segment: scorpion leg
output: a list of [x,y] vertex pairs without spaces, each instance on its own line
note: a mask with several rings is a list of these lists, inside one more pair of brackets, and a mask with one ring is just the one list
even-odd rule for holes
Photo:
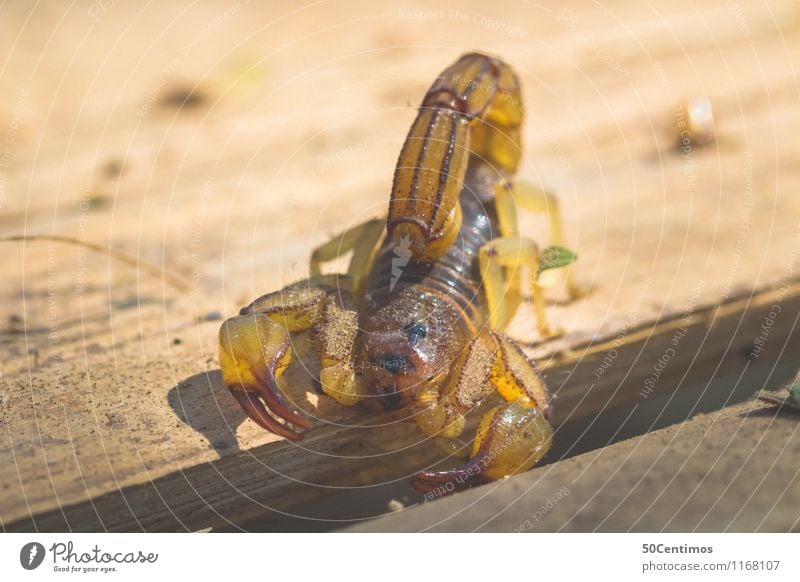
[[301,283],[261,297],[242,310],[239,315],[224,322],[220,330],[220,365],[224,382],[248,415],[262,427],[291,440],[299,440],[303,435],[291,427],[308,428],[308,421],[285,403],[277,380],[290,363],[292,356],[290,333],[312,331],[319,350],[322,366],[320,377],[323,391],[344,404],[353,404],[357,400],[351,354],[357,331],[357,314],[351,303],[348,291],[332,287],[311,285]]
[[516,343],[501,334],[487,329],[479,334],[464,353],[448,378],[443,391],[444,396],[438,400],[430,393],[421,393],[417,401],[417,422],[424,433],[430,436],[456,437],[463,430],[465,414],[481,404],[494,390],[507,402],[486,412],[480,423],[473,446],[470,460],[462,466],[448,471],[430,471],[417,474],[412,483],[417,490],[427,492],[443,486],[446,492],[526,471],[536,464],[550,448],[552,431],[547,420],[550,415],[547,390],[533,364]]
[[[560,247],[564,247],[564,232],[558,199],[553,193],[529,183],[523,182],[515,182],[509,189],[507,184],[499,184],[495,192],[495,201],[501,232],[504,237],[516,237],[520,236],[518,224],[518,208],[533,212],[546,214],[549,226],[551,244]],[[586,294],[587,290],[574,282],[571,267],[566,267],[558,270],[559,276],[566,284],[570,299],[575,299]]]
[[321,324],[315,332],[314,337],[321,360],[320,382],[323,392],[336,400],[342,405],[353,406],[359,399],[359,393],[354,371],[353,361],[354,357],[353,350],[358,330],[358,313],[349,294],[338,293],[327,298]]
[[315,249],[311,255],[310,262],[310,273],[312,277],[321,276],[321,265],[326,262],[332,261],[352,251],[353,255],[350,261],[347,274],[351,282],[351,289],[357,298],[360,294],[364,280],[370,271],[377,247],[384,233],[385,219],[374,219],[358,225],[334,237],[330,241]]
[[[483,113],[475,121],[470,137],[472,155],[478,156],[491,166],[506,176],[511,176],[517,171],[522,153],[521,142],[521,131],[524,109],[518,78],[509,65],[493,58],[494,63],[493,87],[486,86],[486,91],[491,100]],[[475,78],[462,80],[468,86],[474,86],[476,79],[480,87],[481,81]],[[479,86],[475,91],[480,91]]]
[[[532,240],[520,237],[501,237],[488,242],[479,250],[479,263],[482,282],[488,305],[490,327],[495,330],[505,329],[517,309],[516,289],[510,289],[508,282],[519,283],[517,271],[524,267],[528,267],[531,286],[531,294],[536,312],[539,335],[543,338],[550,338],[561,334],[561,330],[551,328],[547,320],[543,290],[537,281],[541,265],[539,249]],[[509,278],[508,271],[512,272]]]

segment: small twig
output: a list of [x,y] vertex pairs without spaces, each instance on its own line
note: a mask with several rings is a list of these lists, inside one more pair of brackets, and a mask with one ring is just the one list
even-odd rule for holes
[[57,235],[18,235],[6,237],[0,237],[0,242],[24,242],[47,241],[57,242],[75,245],[105,254],[112,258],[161,278],[172,287],[182,293],[189,293],[191,289],[191,284],[180,276],[173,275],[164,269],[147,261],[103,245],[70,237]]

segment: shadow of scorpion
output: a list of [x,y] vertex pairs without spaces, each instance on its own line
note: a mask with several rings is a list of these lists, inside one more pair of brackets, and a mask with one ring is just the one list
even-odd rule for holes
[[[412,486],[425,493],[447,485],[447,492],[529,470],[548,452],[552,437],[547,389],[535,367],[517,343],[502,333],[523,299],[524,285],[533,303],[541,339],[561,333],[548,325],[540,273],[549,269],[566,286],[572,299],[581,294],[567,267],[577,257],[561,246],[562,230],[555,196],[535,186],[512,181],[521,157],[520,136],[523,113],[518,77],[505,62],[474,52],[463,56],[438,77],[426,94],[401,151],[394,177],[387,219],[369,221],[344,232],[312,253],[309,278],[257,299],[223,324],[219,333],[222,380],[251,419],[264,428],[292,441],[301,439],[310,422],[285,402],[277,380],[292,360],[291,333],[311,332],[321,361],[320,384],[323,392],[347,407],[361,402],[386,411],[408,407],[422,433],[452,444],[465,427],[465,415],[496,391],[505,402],[483,414],[468,462],[452,470],[420,472],[412,478]],[[553,245],[542,251],[519,231],[516,209],[546,213]],[[320,266],[353,251],[346,275],[323,275]]]

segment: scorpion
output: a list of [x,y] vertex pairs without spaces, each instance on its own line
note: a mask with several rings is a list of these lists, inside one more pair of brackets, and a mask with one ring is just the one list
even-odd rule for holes
[[[502,333],[524,299],[533,301],[539,336],[545,340],[561,333],[547,322],[542,273],[566,286],[571,299],[584,293],[573,281],[569,266],[577,256],[562,245],[563,233],[556,197],[544,188],[513,180],[520,161],[523,112],[519,80],[510,66],[499,59],[471,52],[443,71],[426,94],[401,150],[394,175],[387,217],[354,226],[312,252],[309,278],[258,298],[220,326],[220,364],[223,381],[248,416],[260,426],[294,442],[310,427],[307,417],[288,404],[277,381],[293,359],[292,334],[309,332],[321,363],[317,388],[346,407],[360,402],[386,412],[407,408],[421,432],[454,452],[469,413],[497,392],[502,403],[483,412],[468,460],[454,469],[422,471],[413,477],[411,485],[423,493],[446,485],[448,492],[530,470],[548,451],[552,442],[551,406],[547,389],[538,370],[516,341]],[[518,230],[518,208],[547,215],[552,245],[543,250]],[[322,265],[352,253],[346,274],[323,274]]]

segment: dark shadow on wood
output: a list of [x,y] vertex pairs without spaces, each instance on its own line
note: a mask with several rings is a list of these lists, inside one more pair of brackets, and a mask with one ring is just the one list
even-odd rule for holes
[[236,429],[247,417],[241,408],[225,387],[219,369],[192,375],[169,390],[167,398],[170,406],[178,419],[205,437],[214,449],[222,455],[240,451],[236,435]]

